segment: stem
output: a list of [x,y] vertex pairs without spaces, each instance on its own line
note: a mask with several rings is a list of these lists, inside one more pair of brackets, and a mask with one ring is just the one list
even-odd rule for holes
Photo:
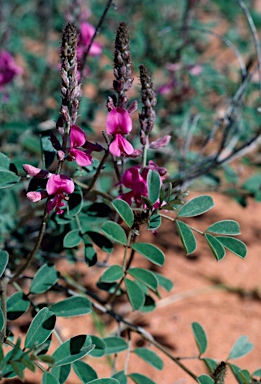
[[88,47],[85,53],[84,54],[81,64],[80,75],[80,79],[82,78],[84,67],[88,56],[92,45],[97,34],[103,23],[107,13],[109,9],[112,4],[113,0],[108,0],[107,4],[102,15],[96,28],[95,31],[94,35],[93,35]]
[[12,283],[18,279],[19,277],[26,269],[30,264],[32,260],[38,251],[40,247],[45,231],[48,219],[47,207],[47,203],[46,202],[45,212],[43,217],[42,222],[37,241],[34,248],[30,254],[26,257],[26,261],[24,265],[20,266],[16,272],[10,280],[10,283]]
[[146,137],[146,143],[143,147],[142,156],[142,169],[146,167],[147,163],[147,153],[149,145],[149,140],[147,134]]
[[90,184],[87,189],[87,192],[91,191],[91,190],[94,186],[100,174],[102,168],[109,154],[109,150],[107,149],[104,154],[103,158],[102,159]]
[[128,347],[125,361],[124,370],[125,375],[127,375],[128,366],[130,357],[132,342],[131,338],[131,334],[130,330],[127,331],[128,341]]
[[[128,270],[134,257],[135,251],[136,250],[132,249],[130,257],[128,263],[127,262],[127,251],[130,245],[131,238],[132,234],[132,233],[130,230],[128,237],[127,243],[125,248],[124,253],[123,267],[124,275],[119,282],[114,292],[109,298],[107,302],[107,305],[111,305],[114,301],[116,297],[118,291],[126,276]],[[136,235],[135,236],[133,242],[135,241]]]
[[2,282],[0,279],[0,287],[1,303],[2,313],[3,311],[4,323],[3,328],[0,332],[0,345],[2,345],[3,344],[6,337],[7,316],[6,305],[6,290],[8,282],[7,278],[4,278]]

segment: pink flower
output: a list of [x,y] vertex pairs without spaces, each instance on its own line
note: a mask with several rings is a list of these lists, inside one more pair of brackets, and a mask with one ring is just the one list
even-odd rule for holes
[[71,160],[75,160],[78,165],[83,166],[89,166],[92,162],[92,158],[90,155],[91,151],[92,150],[88,149],[84,151],[78,148],[81,147],[85,144],[86,140],[86,136],[83,130],[79,127],[75,125],[72,125],[70,131],[70,145],[69,156],[68,160],[73,161]]
[[[86,22],[82,22],[80,25],[80,31],[77,50],[78,61],[81,62],[82,58],[83,58],[85,53],[87,50],[93,36],[95,32],[95,28],[90,24]],[[90,55],[95,56],[100,55],[102,51],[102,47],[99,43],[93,42],[91,47],[90,50]]]
[[134,151],[133,147],[122,135],[127,134],[132,130],[132,121],[130,115],[126,109],[120,107],[116,107],[109,112],[107,116],[106,123],[106,129],[107,133],[113,135],[113,140],[109,146],[109,150],[111,154],[118,157],[122,155],[131,155]]
[[63,214],[61,207],[65,206],[65,202],[62,200],[68,200],[67,195],[72,193],[74,190],[74,183],[70,178],[63,174],[59,175],[52,174],[45,170],[40,169],[27,164],[22,166],[28,175],[33,176],[33,180],[38,178],[43,179],[48,179],[46,186],[46,190],[41,188],[36,191],[32,191],[28,192],[26,196],[29,200],[33,202],[37,202],[49,196],[53,196],[47,203],[47,212],[49,213],[55,208],[57,214]]
[[[137,206],[144,205],[142,200],[142,196],[148,197],[147,178],[148,173],[150,169],[157,171],[160,175],[162,181],[166,176],[167,171],[164,167],[160,167],[152,161],[149,161],[149,165],[147,166],[141,171],[141,164],[132,167],[128,169],[124,172],[122,176],[121,183],[127,188],[132,189],[129,192],[121,194],[118,198],[126,201],[131,206],[133,199]],[[159,202],[154,203],[154,208],[157,208],[159,206]]]
[[54,197],[49,200],[47,204],[47,212],[49,213],[55,208],[57,214],[62,214],[63,212],[64,211],[60,208],[66,205],[66,204],[62,201],[67,199],[67,194],[71,194],[74,190],[74,184],[72,180],[68,177],[67,176],[62,174],[60,175],[56,175],[52,174],[48,180],[46,187],[46,191],[50,196],[54,195]]
[[14,59],[9,52],[5,51],[0,51],[0,88],[12,81],[15,76],[23,73],[23,69],[16,64],[14,60]]

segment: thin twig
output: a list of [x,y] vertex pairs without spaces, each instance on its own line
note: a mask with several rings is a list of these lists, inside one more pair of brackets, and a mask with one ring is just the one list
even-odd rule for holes
[[80,75],[80,79],[82,79],[83,72],[86,62],[88,56],[92,45],[98,32],[100,29],[104,21],[106,16],[109,9],[113,3],[113,0],[108,0],[107,4],[97,26],[87,49],[83,56],[83,58],[81,62]]
[[257,56],[258,60],[259,84],[260,98],[261,96],[261,54],[259,36],[258,38],[257,30],[252,17],[244,1],[242,0],[236,0],[243,11],[245,15],[247,20],[250,27],[253,38]]

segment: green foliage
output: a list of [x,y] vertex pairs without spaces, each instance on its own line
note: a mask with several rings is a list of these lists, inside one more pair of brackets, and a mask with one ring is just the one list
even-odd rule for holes
[[177,217],[192,217],[200,215],[206,212],[211,209],[214,205],[214,203],[212,197],[207,195],[201,195],[191,200],[185,204],[179,209]]
[[92,306],[90,300],[85,297],[79,296],[74,296],[67,299],[58,302],[50,306],[50,311],[52,311],[56,316],[61,317],[72,317],[90,313],[92,310]]
[[239,337],[233,346],[229,354],[228,359],[228,360],[233,359],[239,358],[247,354],[252,351],[253,347],[254,347],[253,343],[250,343],[247,336],[242,336],[240,337]]
[[54,366],[57,367],[69,364],[75,362],[83,357],[96,347],[92,342],[91,338],[86,335],[78,335],[66,341],[59,346],[55,351],[52,356],[55,361]]
[[0,278],[1,278],[4,272],[9,260],[9,256],[8,252],[4,251],[5,250],[0,250]]
[[207,347],[207,337],[205,332],[203,328],[199,323],[195,322],[192,323],[192,328],[195,339],[199,350],[200,355],[204,353],[206,351]]
[[181,221],[176,220],[176,224],[177,230],[181,240],[186,252],[186,254],[190,254],[194,252],[195,251],[197,246],[195,237],[192,231],[189,226]]
[[124,222],[131,228],[133,224],[134,220],[134,216],[132,210],[129,205],[125,201],[120,199],[117,199],[112,202],[112,204],[113,206]]
[[35,275],[31,284],[30,291],[31,293],[36,294],[43,293],[49,290],[58,280],[60,275],[58,271],[56,270],[54,265],[50,264],[44,264],[37,272]]
[[88,383],[89,381],[94,380],[98,378],[97,374],[93,368],[89,365],[80,360],[73,363],[73,368],[78,377],[80,378],[83,383]]
[[153,263],[160,266],[164,265],[165,257],[162,251],[157,247],[151,244],[147,243],[140,242],[138,243],[132,244],[132,249],[133,249],[145,257]]
[[34,318],[27,332],[25,340],[25,346],[26,348],[30,348],[36,345],[44,343],[48,338],[52,332],[55,326],[56,318],[55,314],[47,309],[48,308],[42,308],[37,314]]
[[127,241],[126,235],[123,229],[120,225],[116,223],[111,221],[107,221],[107,222],[103,224],[101,228],[102,230],[109,239],[119,243],[123,245],[126,245]]
[[133,353],[134,353],[149,364],[155,368],[159,370],[162,370],[163,368],[163,362],[161,358],[159,358],[157,354],[153,351],[149,349],[145,348],[138,348],[133,351]]
[[148,197],[152,204],[157,203],[155,202],[159,199],[160,193],[160,177],[158,172],[151,170],[148,173],[147,179],[148,191]]

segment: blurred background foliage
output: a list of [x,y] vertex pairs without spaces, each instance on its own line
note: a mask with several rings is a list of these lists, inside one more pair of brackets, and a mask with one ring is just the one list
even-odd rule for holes
[[[169,169],[169,180],[179,188],[194,183],[194,187],[201,190],[213,188],[230,194],[245,206],[249,195],[259,197],[260,177],[258,173],[260,160],[257,154],[260,126],[259,122],[260,84],[257,67],[257,54],[248,20],[239,1],[201,0],[171,1],[130,1],[115,1],[98,32],[96,41],[102,45],[102,55],[87,57],[87,67],[81,81],[83,92],[78,123],[87,132],[89,140],[97,140],[104,145],[101,132],[104,128],[106,109],[105,105],[107,97],[112,94],[114,36],[118,23],[125,20],[129,27],[135,83],[130,95],[130,100],[139,99],[139,80],[137,74],[139,64],[145,64],[153,74],[155,88],[158,92],[157,123],[152,135],[156,138],[169,133],[173,138],[167,149],[156,152],[157,162]],[[73,18],[76,25],[80,19],[77,15],[77,1],[53,0],[15,0],[11,2],[2,0],[0,19],[1,50],[9,51],[24,72],[0,89],[1,104],[0,123],[0,150],[13,160],[20,175],[24,175],[21,165],[29,162],[38,165],[41,149],[39,135],[48,136],[59,116],[60,103],[59,52],[62,29],[67,19]],[[86,11],[86,21],[96,27],[107,3],[100,0],[90,0],[81,4],[82,10]],[[247,0],[242,4],[249,9],[251,19],[259,32],[261,25],[261,17],[258,11],[258,1]],[[255,152],[242,157],[243,151],[236,152],[242,145],[249,149],[252,140]],[[138,117],[136,113],[132,141],[138,146]],[[243,97],[234,98],[243,83]],[[256,176],[245,184],[244,180],[255,172]],[[236,162],[229,163],[235,156]]]

